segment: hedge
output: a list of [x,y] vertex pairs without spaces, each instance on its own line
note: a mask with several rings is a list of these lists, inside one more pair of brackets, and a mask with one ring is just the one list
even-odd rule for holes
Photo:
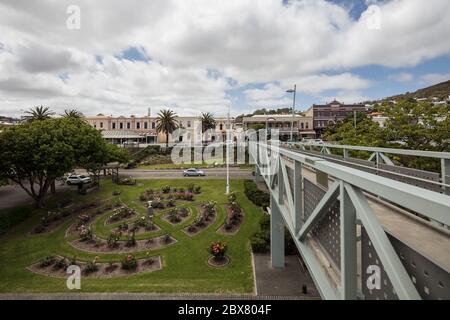
[[245,180],[244,183],[244,192],[248,199],[254,203],[256,205],[265,208],[269,206],[270,206],[270,195],[267,193],[259,189],[254,181],[250,180]]

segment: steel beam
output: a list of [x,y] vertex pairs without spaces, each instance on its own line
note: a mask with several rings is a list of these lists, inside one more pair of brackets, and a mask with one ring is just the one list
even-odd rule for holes
[[341,289],[341,298],[348,300],[357,300],[357,246],[356,223],[356,213],[353,205],[345,188],[345,183],[341,181],[340,186],[340,232],[341,238],[340,242],[341,248],[340,252],[341,254]]
[[380,223],[368,203],[366,198],[361,190],[354,188],[348,184],[345,184],[345,189],[355,208],[358,216],[362,222],[377,253],[386,272],[397,294],[400,299],[417,300],[421,299],[407,272],[406,271]]
[[281,209],[277,203],[272,193],[271,198],[271,215],[270,224],[271,232],[270,236],[271,254],[271,263],[272,267],[277,268],[285,268],[285,243],[284,245],[285,237],[285,227],[284,220],[282,214]]
[[293,220],[294,232],[297,233],[299,232],[303,221],[304,210],[303,207],[303,184],[302,165],[299,161],[294,161],[294,184],[293,182],[294,188],[293,192],[294,198],[293,200],[294,204],[294,211]]

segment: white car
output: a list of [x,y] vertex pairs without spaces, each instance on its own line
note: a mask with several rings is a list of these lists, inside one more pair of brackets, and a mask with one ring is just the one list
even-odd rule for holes
[[204,171],[195,168],[191,168],[183,171],[183,176],[205,176],[205,175]]
[[69,185],[71,185],[86,184],[92,182],[91,178],[87,176],[83,175],[71,175],[66,179],[66,183]]

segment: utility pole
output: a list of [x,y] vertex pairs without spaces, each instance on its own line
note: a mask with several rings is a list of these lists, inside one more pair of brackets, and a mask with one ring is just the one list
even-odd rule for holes
[[230,105],[228,105],[227,121],[226,140],[226,180],[227,178],[226,185],[226,194],[228,195],[230,192],[229,173],[229,166],[230,156],[229,152],[230,136],[230,111]]
[[288,93],[293,93],[293,98],[292,115],[291,131],[290,136],[290,141],[293,142],[293,133],[295,117],[295,109],[296,91],[296,85],[295,83],[293,91],[292,89],[285,91]]

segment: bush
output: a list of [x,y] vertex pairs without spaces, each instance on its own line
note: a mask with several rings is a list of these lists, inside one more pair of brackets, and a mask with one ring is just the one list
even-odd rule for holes
[[113,248],[117,246],[118,242],[119,241],[121,236],[121,232],[112,232],[109,236],[107,240],[107,243],[108,247]]
[[41,266],[39,267],[45,268],[43,267],[47,267],[51,265],[55,262],[55,257],[53,256],[46,256],[45,258],[41,260],[39,265]]
[[194,191],[195,194],[200,194],[201,192],[201,186],[195,186]]
[[270,251],[270,243],[267,241],[261,238],[255,237],[251,237],[250,240],[251,246],[253,253],[266,253]]
[[188,192],[193,193],[195,188],[195,185],[193,184],[189,184],[187,187]]
[[168,185],[165,186],[164,185],[161,189],[164,194],[168,194],[170,191],[171,187]]
[[84,271],[88,274],[93,273],[98,271],[98,267],[96,263],[96,262],[98,258],[99,257],[95,257],[94,260],[87,263],[85,268]]
[[112,196],[117,196],[121,194],[121,191],[119,190],[114,190],[112,194],[114,195]]
[[270,206],[270,195],[267,193],[258,189],[256,183],[251,180],[245,180],[244,183],[244,192],[248,199],[254,203],[256,205],[265,208]]
[[67,259],[64,257],[60,258],[56,263],[55,262],[54,269],[60,270],[58,269],[66,269],[68,265]]
[[132,255],[127,255],[122,259],[121,264],[122,269],[127,270],[135,270],[137,267],[137,262],[136,258]]
[[215,257],[217,259],[223,259],[227,250],[228,247],[226,242],[218,241],[216,242],[211,242],[208,248],[209,253]]
[[136,244],[135,233],[133,232],[132,234],[127,236],[126,245],[126,246],[131,247],[135,246]]

